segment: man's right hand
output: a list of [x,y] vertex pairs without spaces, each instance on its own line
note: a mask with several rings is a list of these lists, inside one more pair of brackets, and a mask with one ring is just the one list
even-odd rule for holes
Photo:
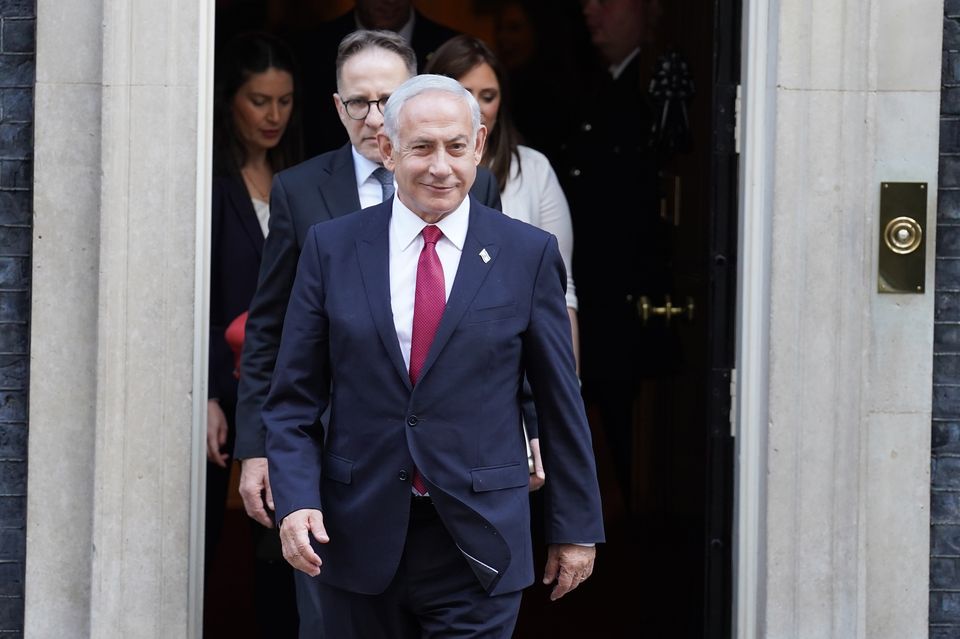
[[241,460],[241,474],[239,484],[239,492],[242,498],[247,515],[267,528],[272,528],[274,525],[271,513],[275,508],[270,485],[267,457],[256,457]]
[[283,556],[292,567],[314,577],[320,574],[322,561],[313,549],[310,543],[310,534],[320,543],[329,543],[329,538],[324,528],[322,511],[314,509],[301,509],[291,513],[284,518],[280,527],[280,534]]

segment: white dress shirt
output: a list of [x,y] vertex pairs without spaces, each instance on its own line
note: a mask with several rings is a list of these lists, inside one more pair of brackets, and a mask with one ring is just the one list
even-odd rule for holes
[[[398,197],[394,197],[389,228],[389,269],[391,304],[397,335],[406,368],[409,370],[417,271],[419,258],[424,242],[421,231],[428,224],[403,204]],[[449,297],[459,264],[469,223],[469,198],[465,198],[460,206],[435,225],[444,233],[435,247],[443,270],[445,299]]]
[[626,68],[640,52],[639,46],[629,53],[620,63],[608,66],[608,70],[614,80],[618,79]]
[[[373,175],[374,171],[382,165],[373,162],[363,156],[357,151],[355,147],[351,147],[356,178],[359,199],[361,208],[366,208],[374,205],[379,204],[383,201],[381,184]],[[376,108],[372,104],[370,108]]]

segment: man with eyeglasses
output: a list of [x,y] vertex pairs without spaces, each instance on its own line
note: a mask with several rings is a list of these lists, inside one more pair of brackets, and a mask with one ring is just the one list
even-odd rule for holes
[[[338,90],[338,79],[332,64],[336,57],[338,45],[347,34],[359,30],[388,30],[399,34],[415,53],[418,68],[424,68],[429,55],[459,32],[432,20],[416,9],[412,0],[356,0],[351,9],[322,25],[310,24],[296,25],[287,36],[304,67],[310,70],[302,79],[302,112],[309,112],[315,116],[304,122],[304,142],[306,154],[313,155],[333,149],[345,143],[343,131],[334,125],[328,102],[329,94]],[[308,0],[300,3],[318,9],[333,4],[324,0]]]
[[[336,65],[338,90],[333,97],[339,116],[351,142],[336,150],[320,155],[275,175],[270,198],[269,232],[264,245],[258,287],[252,301],[246,325],[238,394],[235,458],[241,460],[240,492],[248,515],[266,528],[275,527],[274,510],[265,449],[265,427],[260,413],[268,393],[276,361],[287,306],[305,236],[311,226],[385,201],[393,194],[394,178],[383,167],[376,135],[383,130],[383,108],[392,91],[416,73],[416,55],[400,36],[393,32],[360,30],[346,36],[339,46]],[[295,572],[301,637],[322,637],[320,607],[304,573]],[[500,209],[499,188],[490,172],[480,170],[470,192],[484,205]]]

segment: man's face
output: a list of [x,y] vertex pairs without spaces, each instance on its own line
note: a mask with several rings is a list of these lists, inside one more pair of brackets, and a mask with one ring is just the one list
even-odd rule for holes
[[619,63],[635,48],[641,45],[647,0],[581,0],[581,6],[592,41],[607,61],[612,64]]
[[339,93],[334,94],[334,100],[340,119],[346,130],[352,144],[362,156],[376,163],[382,163],[377,141],[377,135],[383,128],[383,116],[376,104],[371,104],[367,116],[359,120],[352,119],[347,113],[345,103],[352,100],[373,101],[385,99],[401,84],[409,78],[408,70],[402,58],[393,52],[378,48],[371,48],[362,51],[351,57],[343,64],[338,82]]
[[475,140],[472,136],[471,114],[467,103],[453,94],[435,91],[428,91],[408,100],[400,113],[396,147],[383,132],[379,136],[380,149],[386,167],[394,172],[398,188],[397,195],[405,205],[424,220],[435,223],[457,208],[466,197],[475,179],[477,166],[481,159],[487,130],[481,125]]

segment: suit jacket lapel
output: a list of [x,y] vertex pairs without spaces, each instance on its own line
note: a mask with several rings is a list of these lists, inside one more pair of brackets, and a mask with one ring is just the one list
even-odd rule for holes
[[412,387],[400,348],[393,319],[390,294],[389,255],[389,236],[388,227],[393,204],[389,200],[375,207],[368,227],[356,243],[362,279],[374,322],[386,352],[408,389]]
[[[492,235],[484,222],[484,216],[477,211],[477,201],[471,197],[469,225],[455,280],[442,317],[429,352],[420,373],[420,379],[423,379],[460,322],[465,312],[476,295],[497,257],[498,247],[492,243]],[[479,254],[485,249],[489,260],[485,261]]]
[[334,160],[325,175],[321,176],[317,186],[320,191],[320,195],[326,205],[331,219],[353,212],[361,208],[357,189],[356,178],[350,142],[336,152]]
[[230,207],[237,217],[241,227],[252,243],[258,256],[261,256],[264,240],[263,232],[252,203],[251,199],[241,177],[231,179],[228,191],[232,206]]

